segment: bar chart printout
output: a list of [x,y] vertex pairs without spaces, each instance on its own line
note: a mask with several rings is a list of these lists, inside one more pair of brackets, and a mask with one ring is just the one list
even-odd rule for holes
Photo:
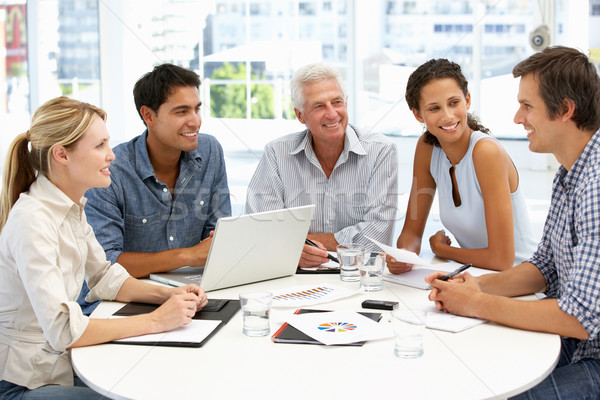
[[296,307],[312,305],[330,302],[346,297],[354,295],[359,290],[351,290],[333,285],[325,284],[320,285],[307,285],[289,288],[273,291],[273,307]]

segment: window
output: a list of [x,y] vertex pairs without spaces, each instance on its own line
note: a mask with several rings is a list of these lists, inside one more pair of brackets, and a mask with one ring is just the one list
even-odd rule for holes
[[314,2],[300,2],[299,5],[298,10],[300,15],[315,15],[316,13],[316,7]]
[[0,110],[4,113],[8,112],[15,113],[28,112],[27,61],[27,43],[26,8],[24,4],[16,4],[14,5],[0,6],[0,20],[3,26],[2,61],[1,76],[4,82],[3,95],[0,99]]
[[[31,110],[47,99],[64,94],[102,106],[109,112],[108,124],[114,141],[118,143],[142,132],[143,126],[134,108],[131,90],[136,80],[156,64],[170,62],[197,70],[202,79],[203,128],[217,136],[227,150],[232,148],[227,141],[234,130],[244,143],[232,145],[242,148],[262,149],[266,141],[298,127],[290,102],[289,81],[296,68],[312,61],[324,61],[337,67],[346,81],[352,123],[391,135],[418,135],[422,131],[403,101],[404,86],[411,71],[429,58],[445,57],[459,63],[469,80],[471,90],[479,95],[471,108],[499,136],[522,137],[522,131],[512,123],[512,108],[505,105],[514,103],[516,84],[510,73],[513,65],[533,52],[529,44],[529,33],[540,24],[538,2],[531,0],[481,2],[485,7],[480,30],[473,30],[473,2],[440,0],[416,1],[387,0],[379,3],[350,0],[164,0],[147,7],[147,0],[0,0],[0,21],[2,31],[0,49],[0,123],[14,135],[27,126]],[[558,34],[575,29],[557,14],[555,27]],[[600,2],[592,1],[588,10],[593,21],[600,15]],[[26,29],[28,8],[33,9],[38,22]],[[473,61],[477,31],[482,43],[478,62]],[[590,24],[590,38],[600,37],[594,24]]]

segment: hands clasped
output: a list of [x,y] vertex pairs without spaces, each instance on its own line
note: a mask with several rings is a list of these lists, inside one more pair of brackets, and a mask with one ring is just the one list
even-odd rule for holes
[[448,273],[436,271],[428,276],[425,280],[433,287],[428,297],[430,301],[434,301],[437,309],[454,314],[463,316],[476,317],[474,307],[474,299],[482,293],[477,280],[467,272],[458,275],[445,282],[438,279]]
[[151,313],[153,319],[157,325],[157,332],[169,331],[186,324],[190,323],[195,314],[207,304],[207,296],[203,289],[196,285],[191,284],[182,287],[172,288],[171,291],[172,295],[157,309]]

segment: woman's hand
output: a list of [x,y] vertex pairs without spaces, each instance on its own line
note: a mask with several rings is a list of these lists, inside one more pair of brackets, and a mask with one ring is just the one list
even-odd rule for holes
[[441,247],[446,246],[450,246],[452,242],[449,236],[447,236],[444,230],[440,230],[431,236],[429,240],[431,249],[433,253],[437,255]]
[[187,293],[191,293],[195,294],[198,298],[197,306],[196,311],[201,310],[207,303],[207,296],[204,290],[195,284],[189,284],[184,286],[173,288],[171,288],[172,296],[175,295],[183,294]]
[[151,313],[149,315],[153,322],[155,328],[151,329],[156,333],[169,331],[191,322],[192,318],[196,313],[198,305],[200,302],[199,296],[192,292],[181,294],[176,294],[172,296],[167,300],[161,306]]
[[410,264],[396,261],[393,257],[388,254],[386,254],[386,263],[389,271],[393,274],[398,274],[412,270],[414,264]]

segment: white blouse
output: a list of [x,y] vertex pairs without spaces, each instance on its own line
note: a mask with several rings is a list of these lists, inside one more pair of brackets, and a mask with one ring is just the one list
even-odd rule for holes
[[73,385],[73,375],[68,347],[78,340],[86,328],[89,320],[82,312],[76,301],[85,276],[91,289],[87,300],[107,299],[112,301],[129,275],[123,267],[118,264],[110,265],[102,248],[98,243],[83,211],[85,197],[77,205],[44,176],[40,175],[27,192],[22,194],[11,210],[6,224],[0,235],[0,348],[0,379],[33,389],[48,384]]
[[[455,167],[455,174],[461,201],[461,205],[456,208],[452,195],[452,182],[450,177],[449,170],[452,165],[441,148],[435,145],[433,150],[430,167],[430,171],[437,185],[441,220],[443,225],[452,233],[462,248],[473,249],[488,247],[488,240],[483,197],[476,174],[472,156],[475,145],[479,140],[491,140],[501,146],[497,140],[489,135],[475,130],[471,135],[469,147],[463,158]],[[515,254],[515,265],[520,263],[531,257],[537,246],[532,230],[524,195],[519,181],[517,189],[511,195],[513,218]]]

